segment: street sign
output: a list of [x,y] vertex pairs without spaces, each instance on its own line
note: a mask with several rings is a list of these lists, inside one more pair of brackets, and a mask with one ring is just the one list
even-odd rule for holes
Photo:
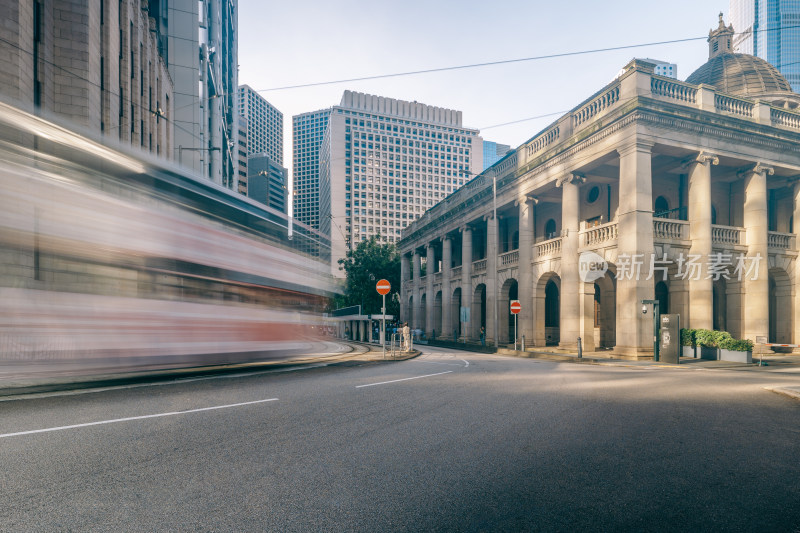
[[516,314],[520,313],[521,309],[521,305],[519,301],[517,300],[512,300],[510,304],[510,309],[512,314]]
[[385,295],[389,293],[391,289],[391,284],[386,279],[382,279],[377,282],[376,287],[377,292],[382,295]]

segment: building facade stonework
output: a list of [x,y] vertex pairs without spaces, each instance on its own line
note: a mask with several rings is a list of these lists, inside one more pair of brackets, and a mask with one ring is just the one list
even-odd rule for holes
[[[642,313],[642,300],[657,300],[662,313],[679,313],[682,327],[727,330],[736,338],[769,337],[770,342],[791,343],[800,341],[800,276],[796,219],[800,221],[800,114],[793,110],[800,98],[789,89],[753,98],[754,87],[740,87],[739,81],[727,79],[739,94],[724,93],[701,78],[696,84],[656,75],[652,64],[636,59],[627,65],[623,74],[432,209],[403,232],[401,242],[401,319],[439,338],[478,339],[481,326],[486,328],[488,343],[513,343],[513,317],[508,309],[511,299],[522,302],[517,334],[530,345],[575,348],[580,337],[585,351],[608,348],[625,357],[653,357],[653,319]],[[768,64],[715,48],[712,31],[710,50],[729,54],[727,64],[738,66],[720,75],[724,77],[744,76],[744,85],[774,74]]]

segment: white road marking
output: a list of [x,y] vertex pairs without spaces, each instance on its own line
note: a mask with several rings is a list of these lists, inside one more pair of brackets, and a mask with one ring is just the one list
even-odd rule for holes
[[438,373],[426,375],[400,379],[388,381],[357,386],[354,388],[360,388],[393,383],[404,381],[429,377],[451,373],[454,371],[446,371]]
[[278,401],[278,398],[267,399],[240,403],[209,407],[180,411],[130,417],[101,421],[65,426],[18,432],[14,433],[0,434],[0,438],[19,436],[40,433],[72,429],[105,424],[145,419],[178,415],[213,410],[229,408],[268,402]]
[[469,362],[463,359],[460,360],[463,361],[465,363],[465,367],[468,367],[469,366]]
[[433,364],[449,366],[457,366],[461,367],[464,366],[456,363],[450,363],[434,361],[420,360],[412,360],[412,361],[420,363]]

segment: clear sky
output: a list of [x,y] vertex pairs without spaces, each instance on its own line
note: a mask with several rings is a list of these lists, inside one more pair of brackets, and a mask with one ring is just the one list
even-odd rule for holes
[[[463,111],[463,126],[480,129],[483,139],[517,147],[558,118],[559,114],[499,127],[492,126],[571,109],[612,80],[631,58],[654,58],[678,64],[678,78],[683,80],[708,59],[707,34],[718,25],[718,14],[723,11],[727,25],[728,0],[648,0],[474,1],[407,0],[400,2],[353,0],[297,0],[289,1],[239,0],[239,83],[250,85],[284,114],[284,165],[291,168],[291,116],[337,105],[346,89]],[[690,38],[698,38],[691,41],[431,73],[292,89],[269,90],[286,86],[601,49]]]

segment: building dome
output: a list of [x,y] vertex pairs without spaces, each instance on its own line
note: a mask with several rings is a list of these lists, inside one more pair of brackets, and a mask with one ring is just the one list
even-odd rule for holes
[[754,98],[781,93],[792,93],[791,86],[775,67],[763,59],[752,55],[731,53],[723,53],[711,58],[688,77],[686,81],[692,84],[705,84],[714,86],[720,92],[731,95]]

